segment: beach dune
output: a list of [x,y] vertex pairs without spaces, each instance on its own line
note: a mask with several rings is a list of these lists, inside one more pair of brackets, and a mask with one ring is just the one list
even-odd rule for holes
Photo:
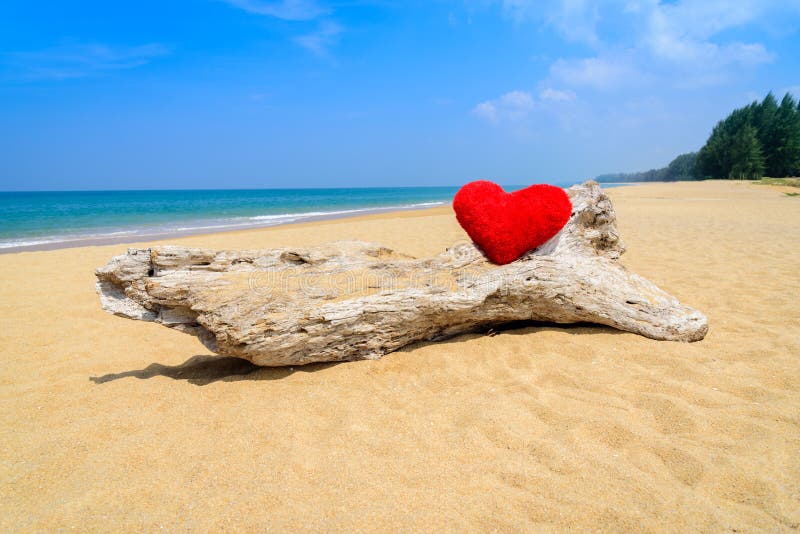
[[[412,346],[375,361],[259,369],[246,362],[212,355],[193,337],[155,325],[119,319],[102,311],[94,288],[94,269],[126,250],[120,245],[0,255],[0,400],[0,531],[85,530],[384,530],[389,529],[659,531],[793,531],[800,526],[800,294],[800,201],[775,188],[738,182],[714,181],[621,187],[609,190],[627,250],[621,262],[709,317],[710,330],[705,340],[691,344],[657,341],[603,327],[533,325]],[[173,239],[159,242],[211,248],[265,248],[311,245],[343,239],[374,241],[414,256],[430,256],[466,237],[447,207]]]

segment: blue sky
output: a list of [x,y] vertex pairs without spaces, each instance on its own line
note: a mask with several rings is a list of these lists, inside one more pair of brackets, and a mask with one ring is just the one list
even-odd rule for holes
[[575,0],[408,0],[197,0],[36,2],[4,0],[0,11],[0,190],[456,185],[482,177],[503,183],[576,182],[605,172],[641,170],[664,165],[679,153],[700,148],[715,123],[733,109],[768,93],[800,92],[800,1],[739,0],[735,1]]

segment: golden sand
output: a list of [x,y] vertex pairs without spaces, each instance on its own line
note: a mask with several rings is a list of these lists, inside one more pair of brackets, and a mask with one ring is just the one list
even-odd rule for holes
[[[156,325],[119,319],[100,310],[92,270],[126,249],[124,245],[1,255],[0,260],[0,407],[0,531],[233,530],[511,530],[674,531],[790,531],[800,522],[800,201],[773,188],[742,183],[706,182],[635,186],[610,190],[628,250],[622,262],[709,317],[710,331],[705,341],[692,344],[660,342],[602,327],[532,327],[502,332],[495,336],[465,335],[446,342],[417,345],[375,361],[256,370],[241,361],[213,356],[194,338]],[[464,237],[448,207],[177,239],[172,243],[217,248],[268,248],[354,238],[380,242],[412,255],[432,255]]]

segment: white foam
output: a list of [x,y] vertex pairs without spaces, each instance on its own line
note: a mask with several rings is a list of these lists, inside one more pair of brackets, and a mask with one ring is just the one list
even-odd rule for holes
[[248,219],[253,221],[280,220],[282,221],[288,219],[292,221],[303,218],[328,216],[389,210],[406,209],[411,209],[425,207],[430,207],[444,204],[444,202],[426,202],[422,203],[392,206],[379,206],[375,207],[354,209],[331,211],[305,212],[269,215],[263,215],[248,217]]
[[99,233],[95,232],[82,234],[74,234],[46,236],[39,238],[0,240],[0,249],[7,249],[66,244],[73,244],[77,242],[105,240],[121,242],[117,239],[127,235],[133,238],[148,238],[169,236],[177,234],[186,234],[208,230],[226,230],[254,228],[279,225],[314,218],[322,218],[361,213],[370,213],[431,207],[446,204],[442,201],[389,206],[379,206],[344,210],[318,211],[238,217],[229,219],[205,220],[192,225],[178,226],[139,227],[134,229],[117,230]]

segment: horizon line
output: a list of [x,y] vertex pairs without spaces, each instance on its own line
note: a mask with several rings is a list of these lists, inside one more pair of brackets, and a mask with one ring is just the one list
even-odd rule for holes
[[[121,192],[177,192],[200,191],[240,191],[297,190],[332,190],[365,189],[377,190],[384,189],[409,189],[458,188],[470,182],[465,182],[461,184],[441,185],[415,185],[393,186],[344,186],[326,187],[320,186],[298,187],[270,187],[256,188],[252,187],[232,188],[182,188],[122,189],[52,189],[30,190],[0,190],[0,194],[9,193],[98,193]],[[543,184],[552,182],[533,182],[529,184],[497,184],[506,187],[526,187],[530,185]],[[575,184],[582,183],[576,180]]]

